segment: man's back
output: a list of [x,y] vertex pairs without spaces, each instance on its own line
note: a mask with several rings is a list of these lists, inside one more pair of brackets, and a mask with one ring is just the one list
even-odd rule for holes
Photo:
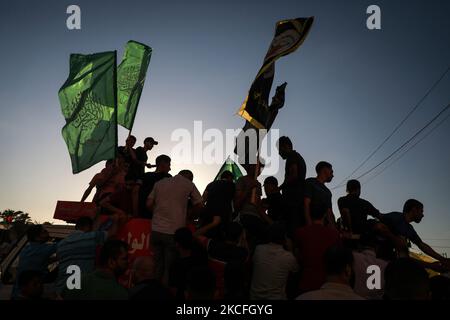
[[[145,166],[141,164],[139,164],[134,161],[133,160],[130,166],[129,171],[132,172],[133,176],[137,178],[142,179],[145,172]],[[146,163],[148,159],[145,149],[141,146],[135,149],[136,160],[140,162]]]
[[70,235],[58,243],[57,252],[56,252],[59,263],[59,267],[58,276],[56,284],[57,289],[60,293],[65,288],[67,279],[69,275],[66,271],[69,265],[77,265],[80,269],[82,274],[87,274],[93,272],[95,268],[95,262],[97,246],[102,244],[106,241],[107,233],[103,231],[83,232],[78,231]]
[[339,242],[339,234],[337,230],[333,228],[316,224],[304,227],[298,229],[295,236],[296,244],[298,248],[299,252],[298,251],[299,260],[302,270],[300,281],[300,290],[303,292],[319,289],[321,285],[325,282],[326,274],[324,259],[324,255],[327,249]]
[[283,186],[283,195],[296,197],[300,196],[303,191],[306,175],[306,164],[304,159],[296,150],[292,150],[287,157],[285,167],[285,181],[289,180],[288,174],[289,172],[289,168],[294,165],[297,167],[297,178],[290,183]]
[[49,257],[56,252],[56,243],[46,243],[30,242],[22,251],[20,255],[19,260],[18,272],[26,270],[32,270],[39,271],[44,273],[48,272],[47,267]]
[[332,196],[331,191],[322,183],[316,178],[308,178],[305,182],[305,192],[304,196],[311,199],[311,210],[314,210],[316,208],[331,208],[332,206],[331,200]]
[[377,215],[379,211],[368,201],[356,196],[350,194],[345,196],[338,199],[338,205],[339,209],[348,209],[350,214],[352,230],[353,233],[357,234],[361,234],[365,231],[367,220],[367,216],[369,215],[373,216]]
[[17,271],[16,281],[13,287],[12,296],[13,298],[17,297],[19,292],[18,283],[18,279],[20,275],[23,271],[31,270],[41,272],[45,276],[48,272],[48,267],[49,259],[56,251],[56,243],[51,243],[29,242],[25,247],[20,254],[19,258],[19,262],[18,266]]
[[219,180],[209,183],[206,189],[207,193],[207,200],[206,207],[210,210],[216,211],[225,215],[231,213],[232,207],[232,202],[235,190],[234,183],[229,181],[223,180]]
[[281,245],[270,243],[257,246],[253,258],[253,273],[250,293],[251,299],[255,300],[260,299],[273,299],[275,300],[286,299],[286,284],[288,276],[290,272],[295,272],[299,269],[297,263],[293,255],[289,252],[283,249]]
[[152,225],[152,230],[162,233],[169,234],[174,234],[176,230],[186,225],[186,216],[188,200],[191,199],[193,205],[203,202],[201,196],[195,185],[188,179],[180,175],[177,175],[171,178],[164,179],[156,183],[153,190],[149,196],[149,198],[154,200],[153,216]]

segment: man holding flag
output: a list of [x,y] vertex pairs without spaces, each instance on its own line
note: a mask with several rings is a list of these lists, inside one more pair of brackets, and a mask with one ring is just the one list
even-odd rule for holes
[[282,20],[277,23],[274,37],[260,69],[238,114],[246,120],[246,124],[237,138],[235,152],[238,156],[239,163],[243,165],[247,171],[247,176],[240,178],[236,184],[235,207],[239,212],[239,219],[248,233],[252,249],[257,244],[264,240],[264,235],[270,220],[264,212],[261,206],[261,187],[257,179],[261,171],[259,154],[260,142],[271,127],[280,109],[284,106],[286,82],[278,86],[270,107],[268,101],[274,77],[276,60],[294,51],[302,44],[310,29],[314,19],[313,17]]
[[[310,29],[314,19],[313,17],[301,18],[279,21],[276,25],[275,35],[264,59],[263,64],[254,81],[244,102],[237,113],[247,121],[243,129],[237,140],[237,146],[235,151],[238,155],[240,163],[249,163],[256,164],[255,154],[259,152],[260,140],[267,131],[259,131],[262,129],[269,130],[274,122],[279,109],[283,107],[284,103],[286,82],[278,86],[270,107],[268,101],[274,77],[275,69],[275,61],[279,58],[288,54],[294,51],[302,44]],[[253,130],[256,137],[256,146],[254,141],[248,142],[247,130]]]

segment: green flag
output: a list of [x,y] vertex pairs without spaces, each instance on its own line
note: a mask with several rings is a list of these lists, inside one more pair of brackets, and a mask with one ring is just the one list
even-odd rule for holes
[[103,160],[113,159],[116,155],[117,143],[117,113],[116,80],[116,51],[88,55],[76,54],[70,54],[70,75],[58,93],[62,112],[66,120],[66,124],[61,131],[70,153],[73,174],[78,173],[90,167]]
[[118,123],[131,131],[133,125],[139,101],[143,88],[147,70],[150,61],[152,50],[151,48],[143,44],[133,41],[129,41],[125,49],[124,57],[117,70],[118,104]]
[[224,171],[230,171],[233,175],[233,180],[235,183],[238,179],[239,178],[243,176],[243,175],[240,169],[236,163],[232,160],[229,158],[227,158],[227,159],[222,166],[219,171],[214,180],[214,181],[219,180],[221,176]]

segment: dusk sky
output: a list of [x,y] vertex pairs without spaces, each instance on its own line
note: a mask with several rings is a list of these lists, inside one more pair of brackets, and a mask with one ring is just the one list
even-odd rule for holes
[[[176,142],[171,140],[172,131],[182,128],[192,131],[196,120],[203,121],[203,128],[238,129],[244,125],[244,120],[236,115],[262,62],[273,36],[276,22],[283,19],[314,16],[315,21],[303,45],[295,52],[277,60],[273,89],[286,80],[286,102],[272,127],[291,138],[295,148],[307,160],[307,177],[315,175],[314,167],[319,160],[333,163],[335,177],[329,188],[335,186],[351,173],[385,138],[415,105],[450,65],[450,1],[316,1],[236,1],[29,1],[1,1],[0,7],[1,69],[0,102],[0,210],[13,209],[29,212],[34,221],[62,223],[52,219],[57,200],[78,201],[93,175],[102,169],[103,162],[77,175],[72,174],[70,158],[60,131],[66,122],[61,112],[57,93],[69,74],[69,54],[74,53],[90,53],[117,50],[119,63],[127,40],[135,40],[153,47],[153,52],[133,131],[140,145],[146,136],[154,137],[160,144],[148,153],[150,163],[161,153],[170,154]],[[425,204],[425,217],[419,225],[414,225],[420,236],[438,251],[450,253],[450,118],[402,158],[366,184],[373,174],[362,179],[362,197],[370,201],[382,212],[401,211],[405,199],[416,198]],[[422,127],[450,102],[450,71],[405,124],[354,177],[376,165]],[[221,165],[181,164],[172,156],[172,175],[185,168],[194,171],[194,181],[201,192],[215,176]],[[368,30],[366,8],[373,3],[381,7],[381,30]],[[81,30],[68,30],[66,9],[71,3],[81,7]],[[345,187],[333,190],[334,212],[339,217],[336,200],[345,194]],[[123,144],[128,131],[119,127],[119,143]],[[284,173],[283,160],[276,177],[282,182]]]

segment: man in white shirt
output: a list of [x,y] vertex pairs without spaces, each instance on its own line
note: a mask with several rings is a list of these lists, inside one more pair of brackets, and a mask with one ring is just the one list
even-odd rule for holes
[[177,251],[175,246],[174,235],[176,230],[186,226],[186,222],[188,202],[190,201],[195,210],[201,208],[203,204],[202,198],[198,190],[193,182],[193,175],[191,171],[187,170],[182,170],[179,174],[173,177],[164,179],[156,183],[152,191],[147,199],[147,208],[153,212],[151,239],[156,269],[155,271],[156,279],[164,279],[163,282],[167,283],[168,275],[168,270],[173,262],[177,257]]
[[368,300],[380,300],[383,298],[384,290],[384,272],[388,262],[378,255],[381,253],[377,244],[376,234],[369,229],[361,235],[360,243],[363,247],[363,249],[359,251],[353,251],[353,257],[354,259],[353,266],[355,274],[355,279],[354,292]]
[[298,271],[298,265],[296,260],[292,253],[284,249],[283,246],[286,242],[286,234],[285,227],[279,223],[273,223],[269,229],[270,243],[257,246],[253,258],[253,274],[251,283],[250,298],[253,300],[286,300],[286,284],[290,273],[294,273]]
[[351,250],[340,246],[333,246],[326,251],[325,258],[327,274],[327,279],[320,289],[305,293],[296,298],[299,300],[364,300],[363,298],[355,293],[350,285],[354,276],[353,269],[353,256]]

